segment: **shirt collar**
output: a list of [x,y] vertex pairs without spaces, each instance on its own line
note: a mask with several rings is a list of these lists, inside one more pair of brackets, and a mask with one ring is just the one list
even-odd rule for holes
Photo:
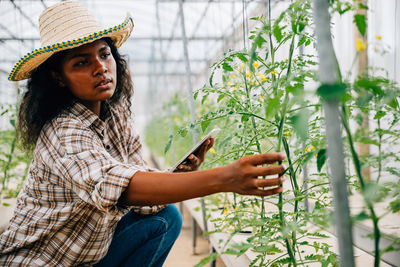
[[101,137],[105,136],[104,135],[104,130],[106,126],[106,124],[111,118],[111,107],[107,102],[103,102],[102,105],[102,114],[104,114],[105,120],[106,121],[103,121],[93,112],[81,103],[77,101],[75,101],[70,108],[70,112],[78,118],[85,126],[90,127],[92,126]]

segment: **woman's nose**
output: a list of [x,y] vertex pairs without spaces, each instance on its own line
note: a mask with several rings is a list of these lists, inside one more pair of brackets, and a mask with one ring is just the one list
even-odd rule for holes
[[105,62],[103,62],[100,58],[96,58],[98,59],[95,59],[94,64],[94,75],[99,75],[100,73],[100,75],[107,72],[107,67]]

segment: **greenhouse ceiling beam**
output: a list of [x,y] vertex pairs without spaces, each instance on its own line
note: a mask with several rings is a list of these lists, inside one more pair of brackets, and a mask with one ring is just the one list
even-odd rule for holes
[[201,24],[206,15],[211,3],[215,0],[208,0],[207,5],[203,11],[201,15],[194,28],[192,35],[193,38],[195,34],[200,27]]
[[[169,41],[167,42],[176,41],[181,41],[184,39],[181,37],[162,37],[142,36],[137,36],[130,39],[126,40],[130,42],[137,41]],[[225,37],[221,36],[193,36],[195,37],[190,37],[186,39],[189,41],[223,41]],[[36,37],[14,37],[16,38],[10,37],[0,37],[1,42],[2,41],[40,41],[40,38]]]
[[28,15],[27,16],[19,6],[15,4],[14,0],[9,1],[14,5],[14,6],[21,14],[25,19],[29,21],[34,28],[37,28],[37,26]]
[[44,8],[47,9],[48,7],[44,2],[44,0],[41,0],[41,2]]
[[0,44],[13,53],[13,54],[18,55],[19,53],[19,51],[7,45],[7,43],[1,40],[0,39]]
[[[184,59],[152,59],[151,62],[154,63],[183,63],[184,61]],[[129,62],[134,63],[148,63],[150,59],[146,59],[142,58],[140,59],[129,59]],[[197,63],[201,63],[206,62],[209,60],[205,58],[199,58],[197,59],[190,59],[190,62]],[[17,62],[13,59],[0,59],[0,63],[9,63],[13,64]],[[3,44],[4,44],[1,40],[0,39],[0,43]]]
[[[7,27],[2,24],[0,24],[0,28],[7,32],[11,37],[13,39],[17,39],[18,37],[13,34]],[[22,40],[20,41],[26,44],[27,40]],[[4,41],[2,40],[1,40],[2,42]]]

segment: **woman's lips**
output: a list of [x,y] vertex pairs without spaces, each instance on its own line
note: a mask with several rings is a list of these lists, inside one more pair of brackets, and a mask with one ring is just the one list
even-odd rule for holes
[[101,82],[95,86],[96,89],[105,90],[105,89],[109,89],[111,87],[112,83],[112,81],[110,80],[105,80]]

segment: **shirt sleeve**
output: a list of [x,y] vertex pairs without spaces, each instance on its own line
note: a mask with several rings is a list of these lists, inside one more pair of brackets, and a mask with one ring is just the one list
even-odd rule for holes
[[69,121],[66,123],[62,124],[56,129],[55,133],[48,133],[49,139],[55,142],[49,142],[53,147],[53,149],[47,149],[48,154],[44,155],[44,159],[56,176],[61,177],[64,184],[84,201],[94,206],[101,211],[107,213],[116,215],[127,208],[122,206],[118,205],[118,201],[123,191],[125,191],[131,179],[137,171],[146,171],[145,167],[137,164],[125,164],[115,159],[105,150],[99,137],[88,128],[81,125],[80,121]]

